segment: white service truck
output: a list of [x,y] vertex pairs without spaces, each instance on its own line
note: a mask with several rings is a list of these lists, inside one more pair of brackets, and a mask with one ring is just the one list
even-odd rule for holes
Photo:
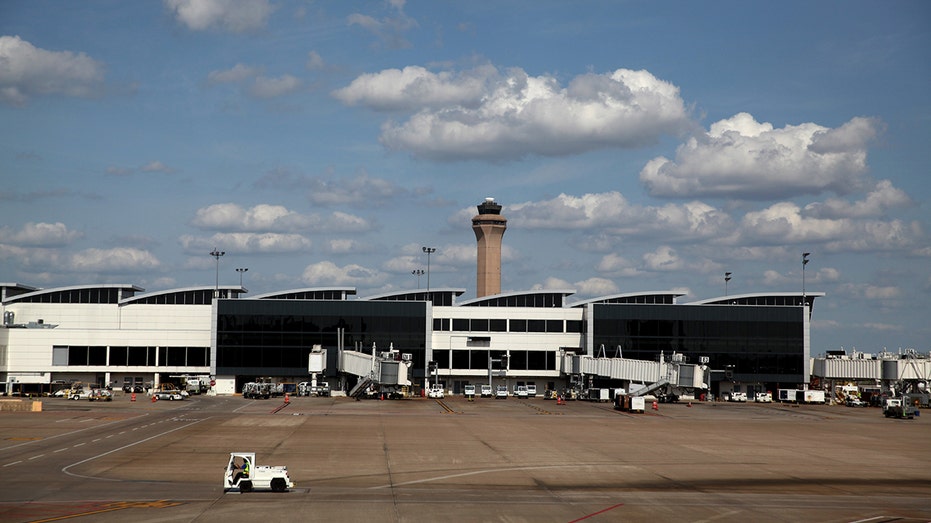
[[224,491],[238,490],[243,493],[250,492],[254,490],[270,490],[276,492],[284,492],[295,486],[290,478],[286,466],[256,466],[255,453],[251,452],[231,452],[229,462],[224,475]]

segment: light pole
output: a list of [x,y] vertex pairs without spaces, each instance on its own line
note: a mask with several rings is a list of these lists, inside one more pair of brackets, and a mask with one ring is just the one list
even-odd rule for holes
[[214,257],[215,257],[216,261],[216,275],[215,292],[214,297],[215,299],[219,298],[218,282],[219,280],[219,258],[225,255],[225,251],[220,251],[216,248],[209,254]]
[[242,287],[243,283],[243,273],[244,273],[249,270],[247,269],[249,268],[236,268],[235,271],[239,273],[240,277],[240,287]]
[[805,267],[809,262],[808,256],[812,253],[808,252],[804,252],[806,253],[802,253],[802,268],[803,276],[802,280],[803,302],[804,306],[807,302],[805,284]]
[[427,291],[429,294],[430,286],[430,258],[431,254],[436,252],[436,248],[428,247],[422,247],[422,251],[427,254],[428,262],[427,273]]
[[728,296],[728,291],[727,289],[728,283],[731,279],[732,272],[725,272],[724,280],[725,282],[725,296]]
[[416,275],[417,277],[418,285],[418,289],[420,289],[420,277],[426,272],[422,269],[416,269],[411,272],[412,275]]

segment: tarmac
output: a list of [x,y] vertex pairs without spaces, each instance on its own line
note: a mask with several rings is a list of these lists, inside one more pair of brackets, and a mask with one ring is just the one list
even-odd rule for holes
[[[197,396],[184,401],[155,402],[118,393],[110,403],[44,398],[42,412],[0,412],[0,465],[5,481],[0,493],[0,522],[92,521],[99,522],[359,521],[380,522],[726,522],[931,522],[931,419],[886,419],[879,409],[823,405],[700,403],[663,404],[642,414],[618,412],[608,403],[522,399],[461,398],[358,401],[342,397],[273,399]],[[296,486],[288,492],[223,492],[222,475],[231,451],[256,451],[258,465],[286,465]]]

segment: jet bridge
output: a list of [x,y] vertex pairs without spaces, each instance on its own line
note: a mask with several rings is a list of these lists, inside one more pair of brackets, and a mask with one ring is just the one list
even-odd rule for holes
[[[566,355],[563,364],[566,373],[583,377],[587,376],[628,382],[631,395],[640,396],[656,393],[657,397],[669,397],[690,394],[696,389],[706,389],[709,381],[705,376],[710,370],[708,366],[685,363],[682,355],[674,352],[668,362],[661,352],[659,361],[636,360],[619,357],[597,357],[570,354]],[[640,388],[634,389],[639,384],[643,384]],[[584,384],[584,378],[579,381]]]
[[339,371],[359,377],[358,381],[348,394],[351,397],[359,398],[369,392],[382,393],[392,396],[402,395],[403,389],[412,385],[409,378],[412,361],[409,354],[403,354],[391,347],[387,352],[378,352],[373,344],[372,354],[349,350],[341,350],[339,357]]

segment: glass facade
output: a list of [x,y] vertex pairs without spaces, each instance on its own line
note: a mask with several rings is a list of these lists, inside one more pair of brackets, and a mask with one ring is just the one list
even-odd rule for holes
[[327,349],[327,376],[336,376],[338,367],[338,331],[343,328],[344,348],[370,352],[374,342],[378,352],[387,351],[393,343],[395,350],[412,355],[414,377],[424,377],[427,328],[426,302],[261,300],[219,300],[217,307],[217,375],[306,377],[309,353],[315,344]]
[[146,366],[159,367],[172,366],[176,367],[193,366],[209,366],[210,347],[164,346],[72,346],[53,346],[53,366],[108,366],[112,367],[131,366]]
[[768,382],[802,382],[804,374],[804,309],[800,307],[751,306],[747,305],[642,305],[594,304],[592,322],[594,347],[604,346],[614,351],[619,345],[624,357],[655,361],[662,350],[667,357],[674,351],[685,355],[689,363],[699,363],[699,356],[708,356],[712,369],[724,369],[731,372],[734,380]]

